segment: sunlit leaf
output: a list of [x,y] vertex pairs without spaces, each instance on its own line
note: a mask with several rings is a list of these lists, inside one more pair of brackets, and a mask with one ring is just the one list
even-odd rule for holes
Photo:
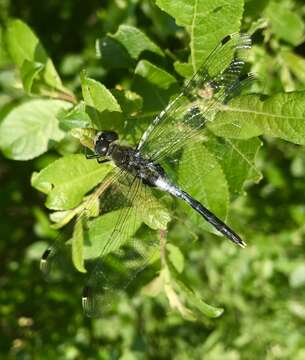
[[32,186],[48,195],[46,205],[48,208],[58,210],[65,210],[70,209],[78,205],[81,201],[84,195],[95,186],[101,182],[111,169],[113,167],[108,164],[103,164],[102,166],[95,161],[88,161],[84,155],[77,154],[79,155],[69,155],[55,161],[38,173],[34,173],[32,177]]
[[84,266],[83,247],[84,240],[83,221],[78,220],[80,221],[77,221],[74,227],[72,239],[72,257],[73,263],[77,270],[81,272],[86,272],[86,270]]
[[81,78],[82,84],[82,91],[83,95],[86,105],[91,106],[100,112],[107,110],[111,112],[120,112],[121,108],[116,100],[109,90],[101,83],[95,80],[89,78],[83,73]]
[[[23,69],[25,61],[33,63],[32,68],[35,69],[35,63],[43,65],[43,82],[53,88],[62,90],[63,86],[51,59],[48,56],[43,46],[32,30],[21,20],[11,20],[8,24],[6,31],[6,39],[7,45],[10,55],[19,68]],[[37,72],[32,72],[31,83],[37,76]],[[24,74],[29,78],[29,73],[28,71]],[[25,78],[22,82],[26,83]]]
[[[189,61],[192,66],[193,72],[197,70],[207,56],[211,51],[224,36],[239,30],[242,17],[244,1],[240,0],[232,0],[228,1],[218,0],[192,0],[188,1],[180,0],[175,1],[167,0],[157,0],[156,3],[160,8],[175,18],[177,25],[185,26],[190,36],[190,49],[191,53]],[[229,17],[230,21],[226,21]]]
[[266,98],[255,95],[242,96],[234,99],[225,107],[225,111],[218,113],[215,120],[209,124],[210,129],[217,135],[230,138],[245,139],[261,135],[266,135],[280,138],[298,144],[305,144],[305,92],[291,92],[289,93],[280,93]]
[[38,99],[26,102],[13,108],[4,119],[0,126],[0,146],[5,155],[9,158],[17,160],[28,160],[36,157],[42,154],[55,145],[55,143],[63,139],[64,133],[60,130],[57,115],[62,111],[66,110],[71,107],[70,103],[58,100],[48,100]]
[[[179,183],[183,189],[187,191],[192,196],[199,201],[210,210],[214,212],[222,219],[226,219],[228,211],[229,199],[229,187],[223,170],[214,155],[205,147],[200,143],[196,143],[188,146],[184,151],[179,168],[178,175]],[[183,206],[188,215],[196,224],[207,228],[206,222],[192,209],[184,203]]]

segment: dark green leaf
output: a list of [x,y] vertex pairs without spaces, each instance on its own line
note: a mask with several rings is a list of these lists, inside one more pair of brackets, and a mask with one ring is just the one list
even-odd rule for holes
[[128,25],[120,25],[118,30],[114,35],[109,35],[123,45],[129,54],[133,59],[137,59],[143,51],[150,51],[162,56],[163,56],[162,50],[147,37],[142,31],[135,27]]
[[96,48],[97,56],[101,59],[104,66],[108,68],[127,68],[132,67],[134,61],[133,61],[128,53],[126,48],[120,43],[109,35],[103,38],[96,41]]
[[143,100],[141,96],[134,92],[129,90],[123,90],[115,89],[114,88],[113,93],[119,104],[123,112],[128,115],[132,115],[137,112],[141,110],[143,104]]
[[176,83],[176,79],[170,74],[164,70],[158,67],[146,60],[141,60],[137,65],[136,70],[135,68],[135,73],[145,78],[151,83],[159,87],[164,89],[168,89],[172,84]]

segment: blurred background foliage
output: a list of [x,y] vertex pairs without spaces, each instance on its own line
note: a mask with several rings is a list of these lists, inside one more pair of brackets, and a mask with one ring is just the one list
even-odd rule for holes
[[[63,276],[57,285],[45,283],[38,269],[39,259],[49,240],[55,236],[54,230],[50,230],[47,214],[43,210],[44,197],[30,186],[30,178],[33,170],[39,170],[59,156],[58,152],[70,152],[63,145],[61,150],[51,151],[31,161],[11,161],[2,156],[0,162],[1,199],[0,204],[0,252],[1,256],[0,287],[0,354],[1,358],[43,359],[140,359],[144,358],[169,359],[305,359],[305,215],[304,192],[305,151],[303,147],[277,139],[265,138],[257,159],[257,166],[264,176],[258,184],[248,184],[247,195],[237,198],[232,205],[232,215],[239,228],[243,228],[248,244],[248,249],[241,251],[226,241],[205,234],[196,241],[187,224],[175,223],[169,236],[172,242],[178,245],[185,257],[185,272],[191,286],[200,290],[207,302],[224,308],[224,314],[216,319],[203,318],[194,322],[187,321],[170,309],[165,296],[152,297],[136,294],[118,304],[117,313],[101,319],[93,320],[85,318],[81,310],[80,297],[84,277],[78,273],[71,277]],[[137,26],[168,55],[162,59],[152,52],[146,57],[157,62],[173,74],[172,60],[186,61],[189,53],[188,47],[189,39],[184,29],[176,25],[175,21],[149,0],[75,1],[0,0],[0,21],[4,26],[9,17],[20,18],[35,31],[52,59],[66,87],[80,97],[81,92],[79,72],[83,69],[93,78],[112,88],[119,84],[128,86],[134,77],[129,57],[97,59],[95,48],[96,39],[105,38],[108,42],[121,24]],[[261,81],[254,85],[254,90],[269,95],[281,91],[305,91],[304,26],[305,6],[302,0],[247,0],[244,5],[242,30],[254,33],[254,45],[250,56],[251,70],[259,75]],[[0,37],[0,121],[24,96],[18,75],[3,45],[2,31]],[[151,111],[159,110],[160,105],[149,105]]]

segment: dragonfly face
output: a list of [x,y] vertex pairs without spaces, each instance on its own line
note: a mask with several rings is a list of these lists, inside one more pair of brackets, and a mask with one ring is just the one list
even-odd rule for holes
[[110,155],[109,152],[110,144],[118,139],[118,136],[116,132],[110,131],[105,131],[101,132],[98,132],[94,140],[94,150],[95,154],[100,156],[102,157]]

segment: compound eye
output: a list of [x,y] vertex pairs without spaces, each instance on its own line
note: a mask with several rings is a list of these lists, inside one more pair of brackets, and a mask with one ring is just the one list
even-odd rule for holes
[[98,139],[95,144],[95,153],[101,156],[106,156],[108,151],[109,146],[109,142],[103,139]]
[[103,133],[103,138],[109,142],[112,142],[118,139],[118,136],[116,132],[112,131],[108,131]]

